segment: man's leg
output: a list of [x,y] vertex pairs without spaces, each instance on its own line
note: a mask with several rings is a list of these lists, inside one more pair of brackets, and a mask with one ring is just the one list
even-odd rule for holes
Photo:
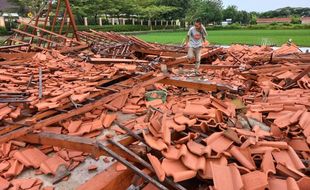
[[197,72],[198,73],[201,61],[201,48],[195,48],[195,52],[194,50],[196,60],[195,67],[195,72]]
[[189,47],[191,48],[188,49],[188,53],[187,57],[188,61],[191,61],[195,56],[194,48]]

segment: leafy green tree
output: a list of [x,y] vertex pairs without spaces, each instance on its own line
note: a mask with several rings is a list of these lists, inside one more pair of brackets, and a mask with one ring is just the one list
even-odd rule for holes
[[217,23],[221,22],[223,18],[222,11],[222,6],[223,8],[222,1],[220,0],[191,0],[190,5],[190,7],[187,13],[187,20],[191,22],[196,19],[201,19],[203,22],[208,23]]
[[236,22],[240,20],[239,17],[238,13],[238,9],[237,6],[233,5],[232,6],[228,6],[227,8],[223,10],[223,18],[226,19],[232,19],[233,22]]
[[27,13],[31,13],[33,16],[37,14],[38,14],[42,7],[48,3],[48,1],[44,0],[8,0],[11,2],[20,6],[20,11],[18,11],[22,14],[27,15]]

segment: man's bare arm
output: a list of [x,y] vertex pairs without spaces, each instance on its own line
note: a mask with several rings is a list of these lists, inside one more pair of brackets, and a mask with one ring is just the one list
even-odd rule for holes
[[185,41],[184,45],[187,46],[189,42],[189,35],[187,35]]

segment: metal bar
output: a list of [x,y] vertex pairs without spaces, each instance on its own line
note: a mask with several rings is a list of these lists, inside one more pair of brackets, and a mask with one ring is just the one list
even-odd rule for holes
[[119,121],[114,121],[114,123],[118,125],[121,129],[125,130],[128,134],[141,142],[148,146],[148,148],[150,148],[147,144],[143,138],[136,134],[132,131],[118,122]]
[[29,79],[26,89],[27,90],[28,90],[32,82],[33,78],[33,74],[32,74]]
[[[139,161],[143,166],[147,168],[154,173],[155,171],[151,165],[132,151],[124,146],[118,142],[115,141],[111,139],[109,139],[108,142],[109,142],[115,146],[116,146],[130,155]],[[179,184],[174,182],[168,178],[166,177],[165,181],[170,185],[173,187],[178,190],[187,190],[184,187]]]
[[39,98],[40,100],[43,96],[43,92],[42,79],[42,67],[40,67],[39,70]]
[[145,173],[135,166],[122,157],[121,157],[116,153],[108,148],[103,144],[101,142],[97,142],[98,147],[106,152],[111,156],[132,170],[138,175],[141,177],[142,177],[153,184],[157,187],[162,190],[168,190],[168,188],[167,188],[160,183],[149,176],[145,174]]

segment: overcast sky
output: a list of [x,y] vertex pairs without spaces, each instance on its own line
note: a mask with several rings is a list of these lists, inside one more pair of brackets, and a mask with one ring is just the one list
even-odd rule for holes
[[229,5],[236,5],[239,9],[240,10],[253,11],[262,12],[275,9],[289,6],[294,7],[310,7],[310,0],[223,0],[224,6],[226,7]]

